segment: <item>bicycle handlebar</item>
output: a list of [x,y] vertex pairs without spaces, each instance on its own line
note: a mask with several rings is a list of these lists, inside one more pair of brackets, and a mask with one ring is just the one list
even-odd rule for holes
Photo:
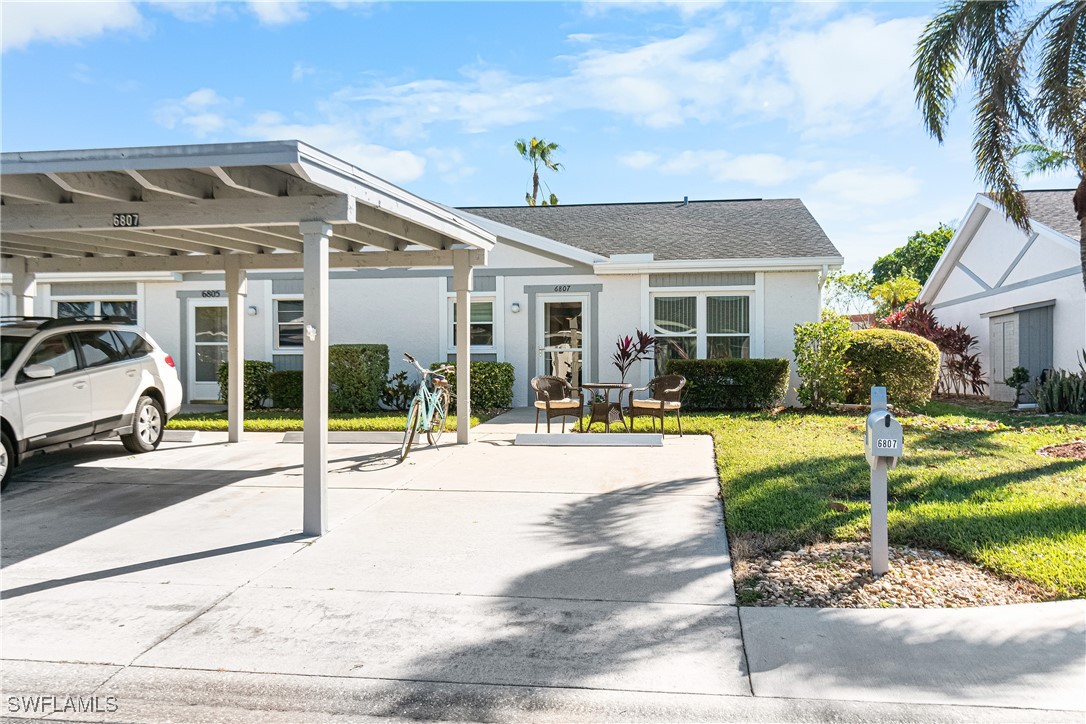
[[429,370],[422,367],[414,357],[405,351],[403,354],[404,360],[410,363],[423,375],[431,375],[440,374],[454,370],[454,367],[446,365],[434,370]]

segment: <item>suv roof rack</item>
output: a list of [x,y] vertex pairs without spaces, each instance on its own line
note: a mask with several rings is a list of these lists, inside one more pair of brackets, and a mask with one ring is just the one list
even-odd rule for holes
[[44,323],[52,320],[52,317],[36,316],[10,315],[0,316],[0,325],[9,325],[32,326],[37,327]]
[[100,324],[104,323],[119,324],[126,324],[130,325],[135,323],[132,319],[126,316],[114,315],[78,315],[78,316],[58,318],[45,318],[46,320],[39,325],[39,329],[49,329],[60,326],[64,326],[84,324]]

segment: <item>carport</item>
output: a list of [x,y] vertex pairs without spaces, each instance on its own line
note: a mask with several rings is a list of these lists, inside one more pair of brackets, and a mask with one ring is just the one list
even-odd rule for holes
[[[17,314],[32,316],[37,274],[77,272],[224,272],[228,306],[229,442],[241,442],[243,426],[243,345],[248,271],[302,269],[304,280],[304,461],[303,532],[321,536],[327,529],[328,306],[330,269],[452,268],[459,329],[468,329],[473,267],[484,265],[496,238],[445,209],[297,140],[253,143],[5,153],[0,156],[0,257],[0,269],[11,274]],[[470,441],[470,335],[457,337],[457,443]]]

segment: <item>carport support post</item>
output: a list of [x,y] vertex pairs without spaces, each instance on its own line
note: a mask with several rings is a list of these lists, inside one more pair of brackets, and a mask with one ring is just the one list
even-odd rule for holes
[[15,304],[14,315],[21,316],[34,316],[34,301],[37,291],[36,274],[27,270],[27,260],[23,258],[12,258],[7,260],[8,268],[12,275],[12,290]]
[[225,282],[228,305],[228,442],[235,443],[241,440],[244,422],[244,347],[245,297],[247,293],[247,275],[245,270],[241,269],[238,255],[229,255],[225,257]]
[[304,221],[299,225],[304,241],[303,258],[304,272],[303,389],[303,531],[306,535],[319,536],[327,531],[327,441],[328,409],[328,354],[329,240],[332,234],[332,225],[322,221]]
[[457,331],[456,356],[457,444],[465,444],[470,442],[470,430],[471,408],[470,400],[471,378],[470,365],[471,361],[470,346],[470,293],[473,288],[473,269],[470,262],[470,250],[455,250],[454,255],[454,289],[456,293],[456,327]]

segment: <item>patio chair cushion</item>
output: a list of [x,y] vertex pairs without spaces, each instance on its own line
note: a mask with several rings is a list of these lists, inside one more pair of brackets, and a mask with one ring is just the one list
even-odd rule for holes
[[[574,399],[564,398],[566,399],[552,400],[550,402],[551,409],[575,409],[581,407],[582,403],[581,399]],[[536,408],[543,409],[547,409],[547,402],[538,399],[534,404]]]
[[[660,409],[662,401],[654,399],[632,399],[632,406],[641,409]],[[677,401],[663,401],[663,410],[677,410],[681,408],[681,403]]]

